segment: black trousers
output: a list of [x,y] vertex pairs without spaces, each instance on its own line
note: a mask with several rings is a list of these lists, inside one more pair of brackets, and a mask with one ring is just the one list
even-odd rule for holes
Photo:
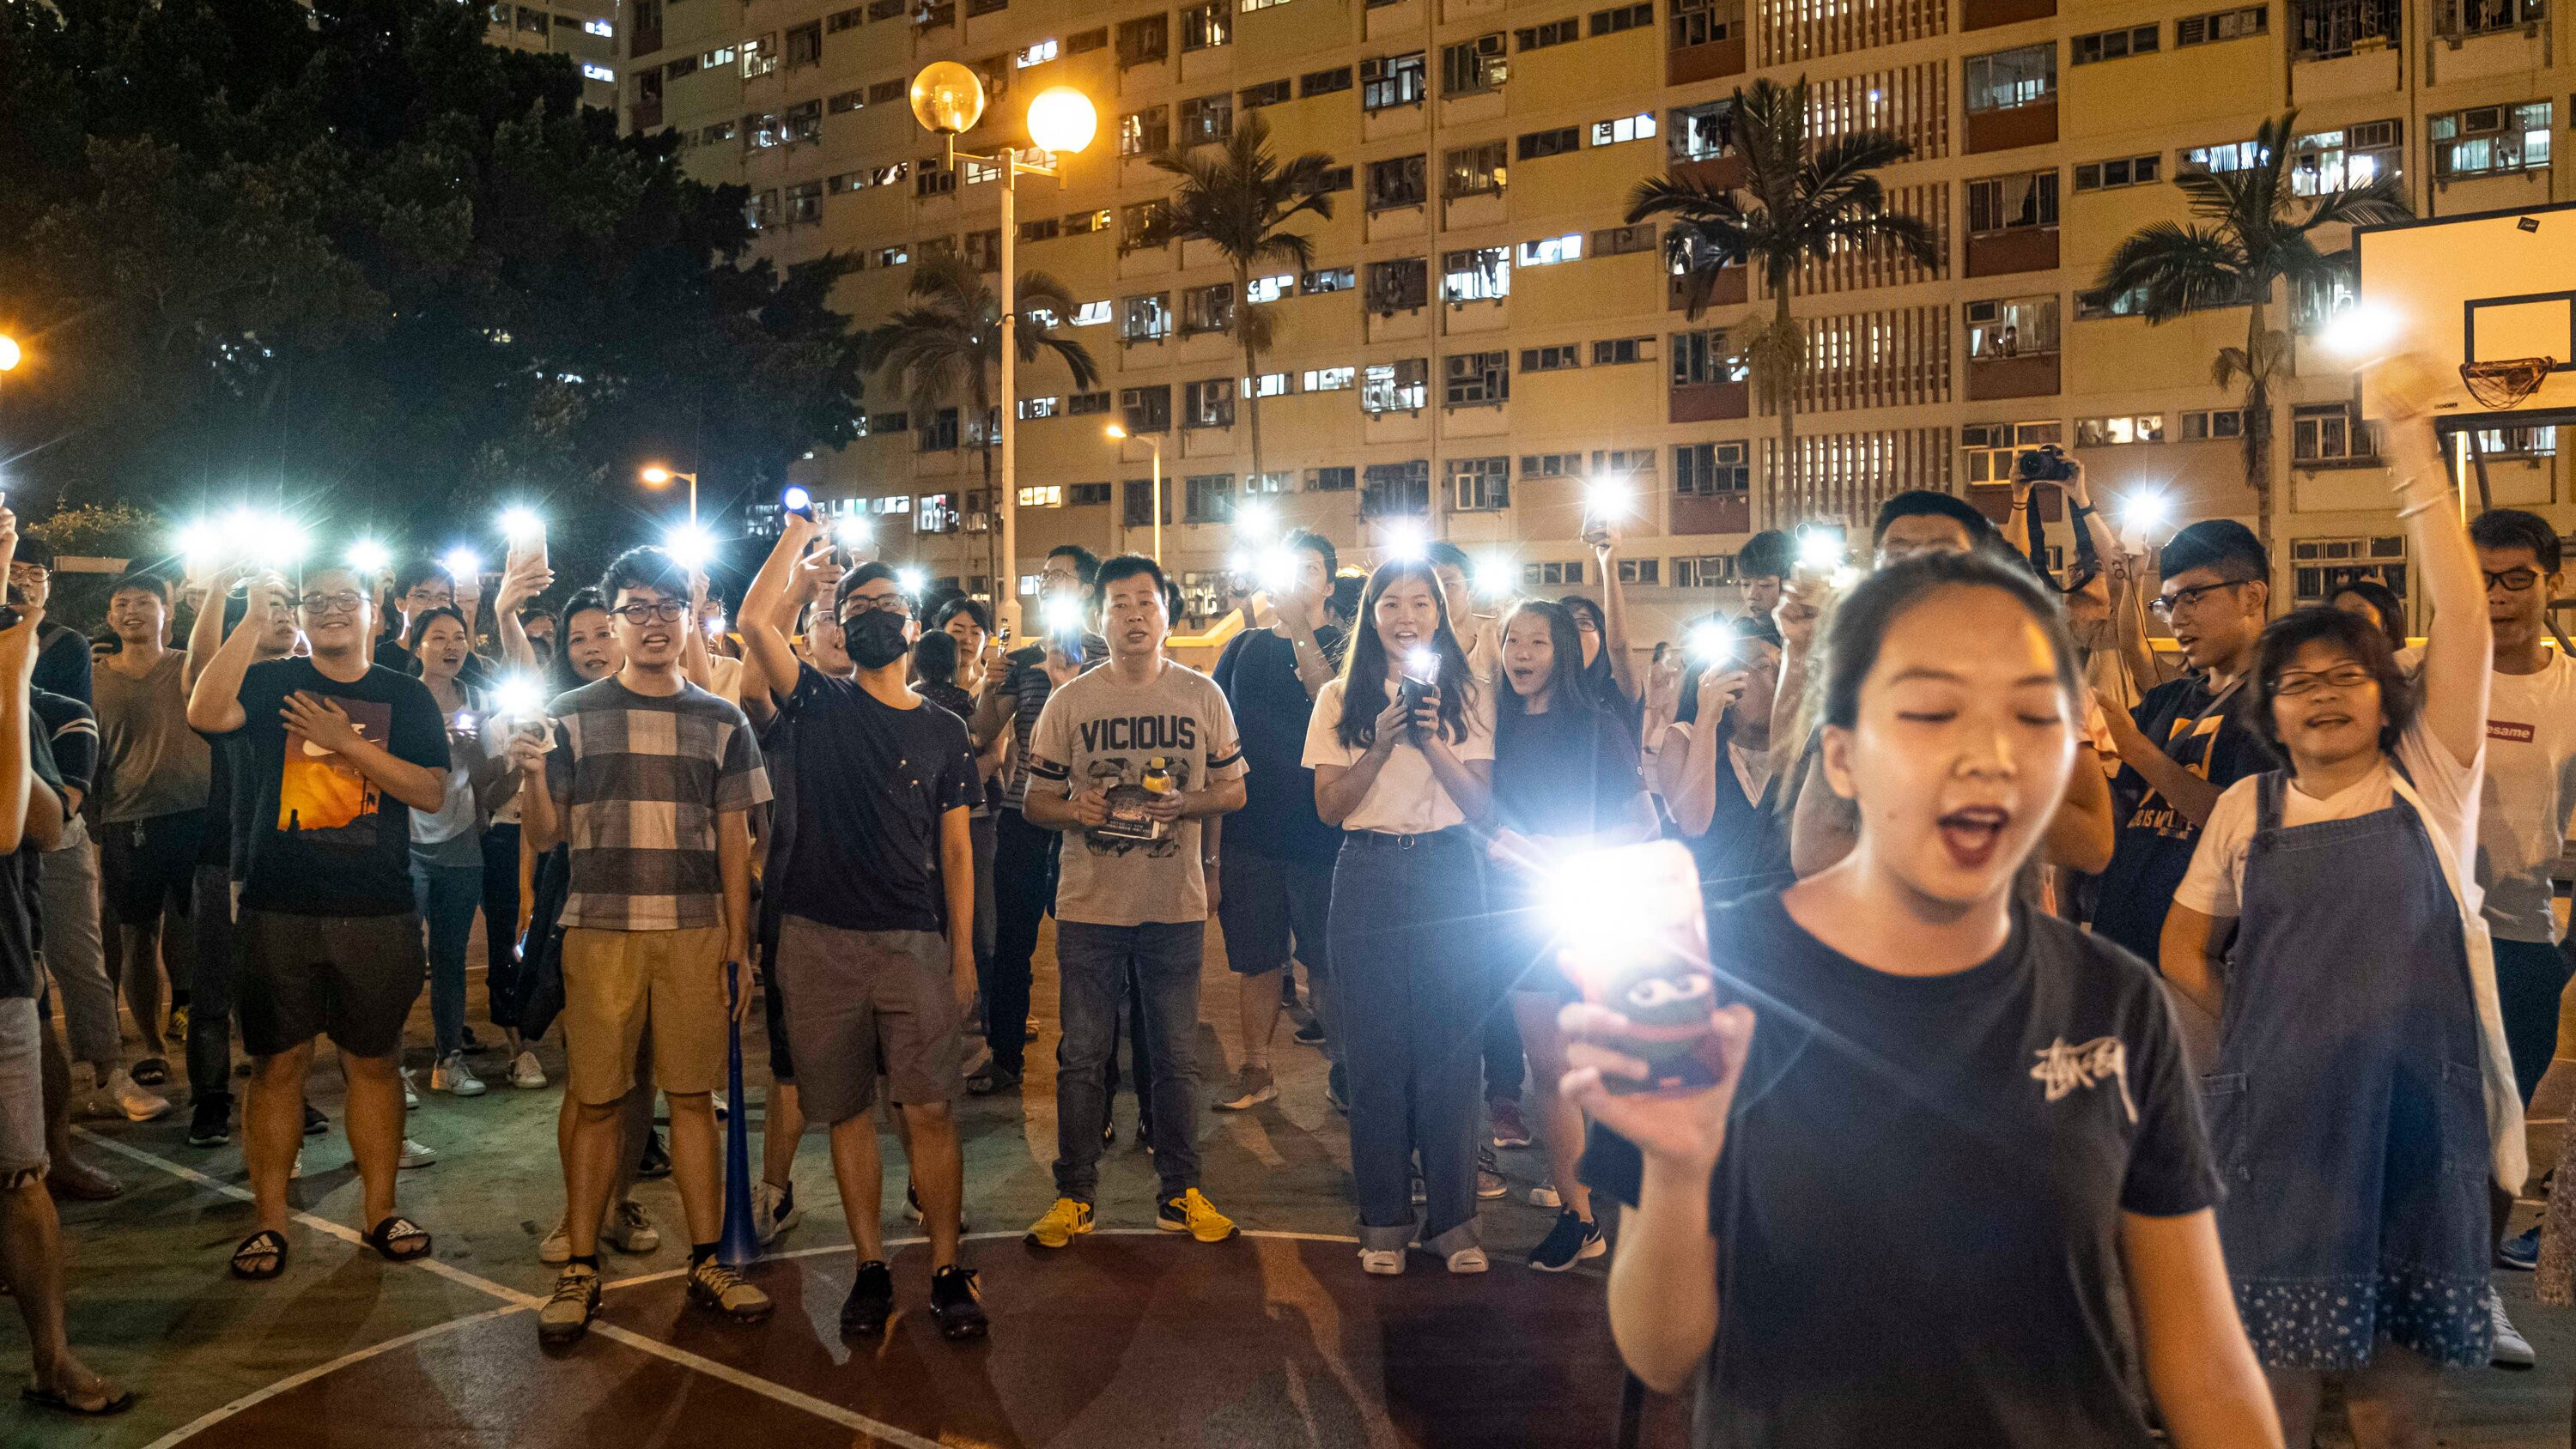
[[1042,920],[1053,904],[1058,833],[1028,823],[1020,809],[1004,807],[996,811],[993,881],[996,908],[995,941],[989,976],[984,983],[986,1040],[996,1068],[1014,1074],[1024,1072],[1025,1036],[1030,1013],[1032,962]]

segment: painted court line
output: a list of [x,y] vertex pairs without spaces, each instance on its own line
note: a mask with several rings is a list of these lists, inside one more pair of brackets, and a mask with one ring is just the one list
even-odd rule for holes
[[[903,1449],[943,1449],[942,1444],[761,1377],[596,1319],[590,1332]],[[543,1300],[441,1262],[432,1257],[389,1266],[423,1268],[502,1301],[504,1307],[435,1325],[355,1352],[254,1392],[155,1442],[146,1449],[169,1449],[194,1433],[291,1388],[341,1368],[456,1327],[536,1308]],[[237,1201],[250,1202],[254,1197],[246,1189],[81,1127],[72,1128],[76,1136],[114,1154]],[[342,1224],[300,1211],[290,1214],[291,1222],[363,1247],[362,1235]]]

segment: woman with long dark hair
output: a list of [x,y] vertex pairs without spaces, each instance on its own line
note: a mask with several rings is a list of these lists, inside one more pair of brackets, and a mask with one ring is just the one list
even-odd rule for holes
[[1410,1198],[1413,1161],[1418,1154],[1427,1195],[1421,1242],[1458,1274],[1487,1270],[1476,1213],[1480,1005],[1478,933],[1461,928],[1484,913],[1483,873],[1471,829],[1491,811],[1493,696],[1478,685],[1449,619],[1439,579],[1424,561],[1389,560],[1370,576],[1342,673],[1319,690],[1302,759],[1314,772],[1318,815],[1347,832],[1336,864],[1327,930],[1350,1076],[1350,1129],[1363,1270],[1375,1274],[1399,1274],[1417,1230]]
[[1528,1259],[1533,1269],[1557,1273],[1606,1250],[1577,1168],[1583,1145],[1583,1117],[1555,1088],[1567,1068],[1556,1013],[1580,995],[1555,964],[1555,940],[1544,906],[1546,890],[1568,856],[1586,849],[1650,839],[1656,822],[1645,793],[1634,730],[1615,709],[1602,705],[1585,686],[1577,625],[1567,605],[1525,600],[1504,621],[1493,772],[1495,827],[1489,848],[1499,929],[1495,935],[1508,1005],[1529,1058],[1532,1093],[1561,1207],[1556,1223]]
[[[434,1044],[431,1089],[461,1096],[480,1095],[486,1088],[465,1061],[466,959],[472,925],[483,898],[484,870],[481,835],[493,807],[516,790],[502,749],[505,727],[492,721],[487,697],[460,677],[470,655],[470,631],[463,612],[450,605],[419,611],[406,638],[413,673],[427,686],[447,723],[451,762],[444,801],[438,812],[412,811],[410,868],[418,910],[426,927]],[[493,922],[487,929],[507,930],[516,924]]]

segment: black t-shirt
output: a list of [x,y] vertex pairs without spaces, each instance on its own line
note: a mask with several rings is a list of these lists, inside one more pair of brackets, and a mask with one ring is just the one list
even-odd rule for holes
[[382,791],[342,757],[299,746],[292,755],[280,711],[287,697],[300,690],[337,703],[367,740],[418,767],[446,770],[451,762],[441,711],[424,683],[377,665],[353,683],[330,679],[305,657],[251,664],[238,694],[246,723],[228,735],[216,737],[231,755],[229,787],[237,877],[244,882],[241,906],[293,915],[352,917],[402,914],[415,908],[409,868],[410,807]]
[[[2152,962],[2158,959],[2164,919],[2196,849],[2201,831],[2134,769],[2123,764],[2113,784],[2114,806],[2119,825],[2113,857],[2100,878],[2093,931]],[[2251,690],[2238,688],[2222,701],[2212,696],[2198,676],[2188,676],[2148,691],[2132,714],[2141,732],[2196,775],[2221,788],[2276,766],[2275,755],[2244,715]]]
[[38,655],[31,679],[36,688],[76,699],[86,706],[93,704],[92,685],[94,663],[89,640],[80,633],[51,619],[38,626]]
[[[2116,1282],[2121,1213],[2177,1217],[2213,1206],[2219,1193],[2192,1085],[2160,981],[2137,960],[2059,920],[2017,906],[2006,948],[1970,971],[1926,979],[1877,972],[1831,950],[1794,923],[1775,893],[1712,911],[1713,959],[1759,1018],[1710,1198],[1722,1304],[1697,1415],[1695,1445],[1836,1449],[2037,1449],[2154,1443],[2129,1384],[2135,1350]],[[1584,1180],[1633,1205],[1642,1171],[1635,1147],[1597,1127],[1585,1155]]]
[[[975,707],[975,697],[954,683],[922,682],[915,685],[916,691],[932,703],[956,716],[961,722],[969,725],[969,745],[972,750],[971,723]],[[998,791],[990,781],[981,781],[973,806],[980,815],[987,805],[999,803]]]
[[100,739],[93,711],[87,703],[72,697],[37,687],[32,690],[31,706],[49,745],[59,785],[89,794],[98,764]]
[[792,844],[778,884],[781,911],[840,929],[941,931],[946,920],[940,854],[942,816],[952,808],[970,808],[981,796],[965,724],[948,710],[927,703],[907,711],[880,703],[855,681],[829,677],[801,665],[796,688],[782,704],[775,732],[788,742],[773,767],[796,778],[778,792],[780,805],[794,814],[779,833]]
[[1525,835],[1581,836],[1644,818],[1636,805],[1644,793],[1636,731],[1611,707],[1578,707],[1561,703],[1542,714],[1519,715],[1517,702],[1506,697],[1499,707],[1508,717],[1497,720],[1492,785],[1498,825]]
[[[0,999],[36,998],[39,994],[36,961],[42,943],[41,853],[31,836],[23,839],[19,850],[0,858]],[[34,775],[53,789],[59,802],[63,784],[48,742],[48,731],[40,728],[29,730],[29,758]]]
[[[1339,850],[1343,831],[1322,821],[1316,809],[1314,772],[1302,762],[1313,701],[1297,676],[1294,643],[1267,628],[1243,631],[1227,643],[1212,674],[1234,713],[1246,766],[1246,806],[1226,817],[1224,842],[1276,859],[1330,862]],[[1328,660],[1338,665],[1346,636],[1329,624],[1316,634]]]

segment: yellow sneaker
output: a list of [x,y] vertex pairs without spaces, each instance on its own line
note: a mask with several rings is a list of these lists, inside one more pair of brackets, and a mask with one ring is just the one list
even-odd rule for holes
[[1074,1236],[1091,1233],[1094,1226],[1094,1210],[1091,1204],[1066,1197],[1059,1197],[1045,1214],[1029,1227],[1023,1239],[1028,1245],[1047,1248],[1066,1247]]
[[1157,1227],[1166,1232],[1188,1232],[1198,1241],[1205,1243],[1223,1242],[1238,1232],[1235,1222],[1215,1209],[1198,1189],[1192,1188],[1179,1195],[1163,1200],[1158,1208]]

